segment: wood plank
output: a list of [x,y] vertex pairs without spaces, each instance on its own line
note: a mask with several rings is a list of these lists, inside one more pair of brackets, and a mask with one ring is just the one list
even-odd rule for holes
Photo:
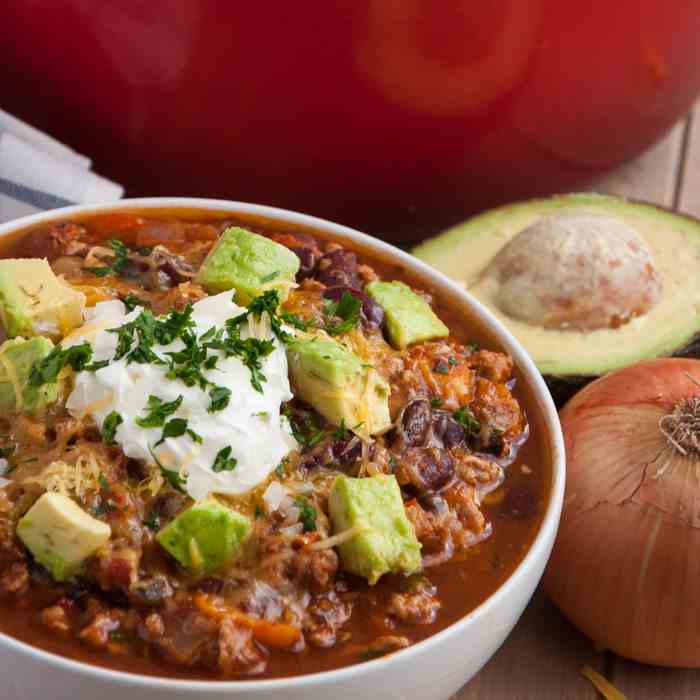
[[594,700],[597,696],[591,685],[580,673],[581,667],[586,663],[602,673],[604,666],[604,655],[596,652],[591,642],[573,628],[561,615],[542,591],[538,590],[523,616],[504,645],[478,675],[455,696],[452,700],[503,700],[510,697],[519,700]]
[[657,700],[666,698],[676,700],[696,700],[700,695],[700,670],[664,668],[640,664],[616,657],[614,667],[610,679],[619,690],[625,694],[632,700]]
[[678,206],[679,210],[694,216],[700,217],[700,102],[690,120],[687,141],[687,147],[683,170],[681,176],[681,188],[678,200]]
[[[662,140],[637,157],[613,170],[586,183],[586,189],[600,192],[649,201],[669,207],[673,206],[679,168],[681,161],[685,120],[677,124]],[[698,181],[700,184],[700,153],[698,153]],[[698,188],[698,204],[700,207],[700,188]]]

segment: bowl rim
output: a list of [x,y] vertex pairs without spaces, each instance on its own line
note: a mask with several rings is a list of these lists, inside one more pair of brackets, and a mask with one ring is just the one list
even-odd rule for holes
[[143,209],[198,210],[264,217],[271,221],[314,228],[333,237],[341,237],[360,244],[366,250],[397,261],[459,298],[469,315],[475,318],[495,336],[498,342],[510,355],[530,385],[546,431],[552,471],[550,498],[540,527],[525,556],[507,579],[483,602],[467,614],[438,632],[404,649],[382,657],[333,670],[265,680],[190,680],[122,671],[91,664],[44,650],[0,632],[0,649],[4,646],[53,667],[125,686],[219,694],[264,692],[276,689],[304,689],[319,684],[345,680],[372,671],[378,671],[419,656],[442,642],[455,638],[477,618],[508,599],[509,593],[521,585],[531,569],[548,556],[548,540],[556,534],[564,498],[565,474],[565,454],[563,438],[557,412],[544,380],[523,348],[508,329],[480,302],[451,279],[410,254],[388,243],[346,226],[314,216],[276,207],[222,199],[179,197],[130,198],[104,203],[73,205],[25,216],[0,225],[0,238],[20,230],[73,216],[85,216],[121,210]]

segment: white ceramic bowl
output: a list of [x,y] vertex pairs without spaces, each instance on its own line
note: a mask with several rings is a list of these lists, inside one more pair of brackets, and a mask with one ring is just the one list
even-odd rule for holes
[[505,640],[533,594],[548,559],[557,529],[564,493],[564,450],[558,417],[546,387],[530,358],[511,334],[481,304],[442,275],[410,255],[374,238],[331,222],[275,208],[219,200],[176,198],[129,199],[109,204],[70,207],[30,216],[0,226],[0,238],[20,229],[66,218],[129,208],[150,209],[191,208],[253,216],[323,231],[329,236],[347,240],[366,252],[397,261],[451,303],[464,308],[477,325],[487,330],[500,347],[511,354],[535,397],[536,410],[546,433],[544,442],[551,456],[551,495],[540,531],[527,554],[510,578],[480,606],[451,626],[425,640],[393,655],[334,671],[278,680],[218,682],[170,680],[111,671],[56,656],[0,634],[0,674],[3,700],[175,700],[181,698],[209,699],[231,697],[259,700],[296,700],[331,697],[335,700],[352,700],[369,694],[375,700],[386,700],[413,697],[422,700],[444,700],[450,697],[480,669]]

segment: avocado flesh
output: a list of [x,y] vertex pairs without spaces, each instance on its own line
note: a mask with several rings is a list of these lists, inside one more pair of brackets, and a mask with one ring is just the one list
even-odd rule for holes
[[[574,194],[513,204],[483,213],[416,247],[413,253],[462,285],[490,309],[518,338],[546,378],[558,379],[560,384],[570,382],[579,384],[607,372],[645,359],[674,354],[686,354],[685,350],[700,332],[700,237],[700,222],[650,205],[597,194]],[[521,231],[544,216],[583,212],[620,218],[637,231],[647,243],[662,279],[662,291],[658,303],[644,315],[633,318],[617,328],[606,328],[586,332],[529,326],[504,314],[493,302],[493,298],[484,287],[481,275],[499,251]]]
[[61,279],[55,275],[45,259],[32,258],[30,259],[0,259],[0,318],[8,337],[24,336],[22,337],[43,336],[57,339],[67,334],[83,322],[82,314],[85,303],[85,296],[73,289]]
[[334,481],[329,497],[329,511],[335,535],[354,528],[358,530],[356,535],[338,546],[343,569],[366,579],[373,586],[381,576],[391,571],[411,574],[421,569],[421,546],[416,537],[415,531],[406,514],[399,486],[395,475],[383,475],[361,478],[353,478],[341,475]]
[[248,518],[213,499],[206,499],[195,504],[178,515],[156,535],[156,539],[161,546],[183,566],[195,573],[216,571],[237,557],[252,526]]
[[392,426],[389,410],[390,387],[384,378],[338,341],[329,337],[297,338],[287,346],[290,377],[295,387],[295,395],[310,405],[327,420],[335,425],[342,425],[364,438],[384,432]]
[[282,301],[286,298],[300,266],[300,260],[296,254],[284,246],[268,238],[239,227],[230,227],[224,231],[202,265],[196,279],[211,295],[234,289],[237,303],[246,305],[255,297],[270,289],[277,290]]
[[67,581],[79,572],[86,560],[108,541],[111,535],[111,528],[105,523],[91,516],[64,494],[50,492],[42,495],[19,521],[17,527],[17,535],[38,562],[44,566],[55,581]]
[[58,399],[58,382],[53,382],[38,386],[32,386],[29,382],[32,367],[51,352],[54,344],[48,339],[41,336],[28,339],[16,338],[5,341],[0,347],[0,411],[4,413],[21,413],[34,414]]

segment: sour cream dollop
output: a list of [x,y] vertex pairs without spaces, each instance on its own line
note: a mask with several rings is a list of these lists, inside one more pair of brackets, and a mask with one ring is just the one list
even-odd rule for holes
[[[67,400],[67,409],[75,416],[91,415],[99,427],[113,410],[121,417],[123,422],[117,428],[114,439],[128,457],[154,464],[153,453],[164,468],[180,473],[186,480],[186,490],[192,498],[199,500],[211,493],[235,495],[248,491],[263,481],[296,445],[286,418],[280,414],[281,405],[292,398],[285,350],[276,338],[273,352],[262,359],[262,372],[266,378],[260,393],[252,386],[250,369],[236,356],[225,358],[222,351],[209,351],[219,355],[217,368],[203,371],[204,376],[215,385],[230,389],[231,397],[227,408],[212,413],[208,411],[211,401],[208,391],[196,386],[188,387],[180,380],[166,378],[167,365],[128,363],[126,358],[113,361],[119,336],[109,331],[133,320],[143,311],[139,307],[128,314],[122,301],[115,300],[98,303],[95,307],[85,310],[85,324],[63,341],[65,346],[89,342],[93,348],[93,362],[110,360],[110,364],[94,372],[84,371],[76,373],[73,390]],[[186,418],[190,430],[202,438],[198,445],[188,434],[175,438],[167,438],[159,447],[154,447],[161,437],[162,428],[142,428],[134,420],[149,413],[146,407],[149,396],[156,396],[164,402],[172,402],[182,395],[183,399],[177,411],[167,418]],[[198,337],[213,327],[224,327],[225,321],[246,311],[233,303],[231,293],[222,293],[194,303],[193,311],[194,331]],[[246,321],[241,326],[241,337],[273,337],[266,325]],[[228,457],[237,460],[234,470],[214,472],[213,465],[219,452],[229,446],[231,450]],[[168,345],[155,345],[153,349],[159,357],[166,357],[166,352],[182,350],[185,343],[178,339]]]

